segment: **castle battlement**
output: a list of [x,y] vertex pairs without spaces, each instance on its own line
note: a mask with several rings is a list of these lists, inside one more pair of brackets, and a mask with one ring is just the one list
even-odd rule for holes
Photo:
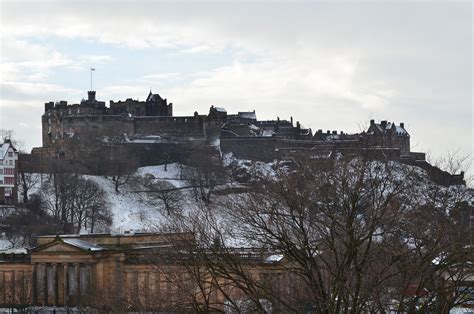
[[170,144],[187,146],[189,142],[198,140],[203,145],[212,145],[221,153],[232,152],[236,157],[258,160],[272,160],[276,158],[288,158],[291,154],[303,152],[324,156],[336,151],[352,154],[357,150],[378,151],[393,159],[415,160],[424,159],[424,154],[415,154],[410,151],[410,136],[403,122],[398,124],[384,120],[378,122],[371,120],[368,129],[362,132],[352,134],[342,131],[328,130],[324,132],[320,129],[314,133],[311,129],[303,127],[298,120],[293,124],[293,117],[287,119],[258,120],[256,111],[240,111],[231,115],[223,107],[211,106],[207,115],[195,113],[189,116],[173,116],[173,105],[158,94],[149,93],[144,102],[128,98],[123,101],[110,101],[108,108],[104,102],[96,100],[96,91],[89,91],[87,100],[83,99],[79,104],[68,105],[65,101],[45,103],[45,112],[42,117],[43,137],[43,149],[60,147],[71,138],[79,138],[84,141],[106,136],[125,136],[133,141],[124,140],[123,144],[166,145],[162,150],[170,149]]

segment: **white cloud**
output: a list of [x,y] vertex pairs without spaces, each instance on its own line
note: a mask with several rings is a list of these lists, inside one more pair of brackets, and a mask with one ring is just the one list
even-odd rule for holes
[[86,55],[79,57],[79,60],[83,62],[83,63],[100,64],[108,63],[109,62],[114,61],[116,60],[112,57],[108,55]]
[[[164,73],[135,73],[98,91],[105,99],[144,98],[150,86],[175,103],[175,111],[179,114],[191,114],[196,109],[206,113],[210,104],[222,105],[232,111],[255,109],[260,118],[292,115],[313,128],[328,128],[353,129],[356,124],[372,118],[411,121],[420,142],[432,143],[431,134],[449,118],[457,139],[452,141],[450,134],[439,134],[439,140],[450,145],[464,145],[472,143],[472,20],[470,3],[410,2],[300,3],[200,3],[108,2],[73,2],[66,5],[55,2],[5,2],[1,4],[2,35],[7,34],[9,40],[3,41],[1,71],[10,83],[36,82],[45,84],[51,69],[59,67],[82,70],[94,63],[114,62],[126,69],[128,65],[111,57],[101,49],[78,58],[67,56],[56,48],[29,43],[30,38],[39,38],[52,44],[57,37],[85,41],[91,46],[98,43],[111,51],[117,47],[131,48],[130,54],[139,49],[168,48],[178,62],[198,56],[212,56],[218,52],[233,61],[208,70],[192,73],[171,69]],[[68,97],[83,97],[72,87],[47,87],[16,84],[16,96],[29,98],[36,94],[39,101],[49,93],[55,96],[62,93]]]

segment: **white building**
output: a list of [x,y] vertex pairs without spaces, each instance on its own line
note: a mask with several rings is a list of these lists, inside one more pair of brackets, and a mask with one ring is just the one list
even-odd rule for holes
[[0,205],[5,205],[14,204],[17,198],[16,194],[16,190],[17,185],[16,180],[16,173],[18,158],[18,153],[9,140],[5,140],[3,144],[0,145]]

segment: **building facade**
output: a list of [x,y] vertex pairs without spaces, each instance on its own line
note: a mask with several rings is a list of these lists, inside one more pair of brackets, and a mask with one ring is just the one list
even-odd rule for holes
[[13,146],[10,140],[5,140],[3,144],[0,147],[0,205],[14,205],[17,201],[17,170],[18,152]]
[[[0,307],[20,307],[43,306],[68,307],[89,307],[108,312],[131,311],[161,311],[183,309],[191,309],[201,302],[210,302],[217,308],[223,309],[227,298],[239,300],[245,296],[236,286],[228,285],[227,291],[218,291],[210,286],[199,290],[199,283],[194,280],[189,268],[178,262],[189,259],[181,257],[172,258],[195,239],[192,233],[170,234],[142,233],[137,234],[120,235],[104,234],[50,236],[37,237],[38,246],[29,251],[15,250],[0,252]],[[282,272],[278,265],[282,260],[282,256],[242,248],[236,256],[244,261],[244,267],[257,276],[277,278],[269,275],[273,272]],[[278,280],[290,280],[281,275]]]

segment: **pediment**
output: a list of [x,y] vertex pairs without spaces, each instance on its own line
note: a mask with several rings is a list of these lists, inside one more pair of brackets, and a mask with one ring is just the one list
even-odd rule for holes
[[36,248],[35,252],[82,252],[82,250],[78,248],[68,244],[60,242],[54,242],[45,245],[41,247]]

